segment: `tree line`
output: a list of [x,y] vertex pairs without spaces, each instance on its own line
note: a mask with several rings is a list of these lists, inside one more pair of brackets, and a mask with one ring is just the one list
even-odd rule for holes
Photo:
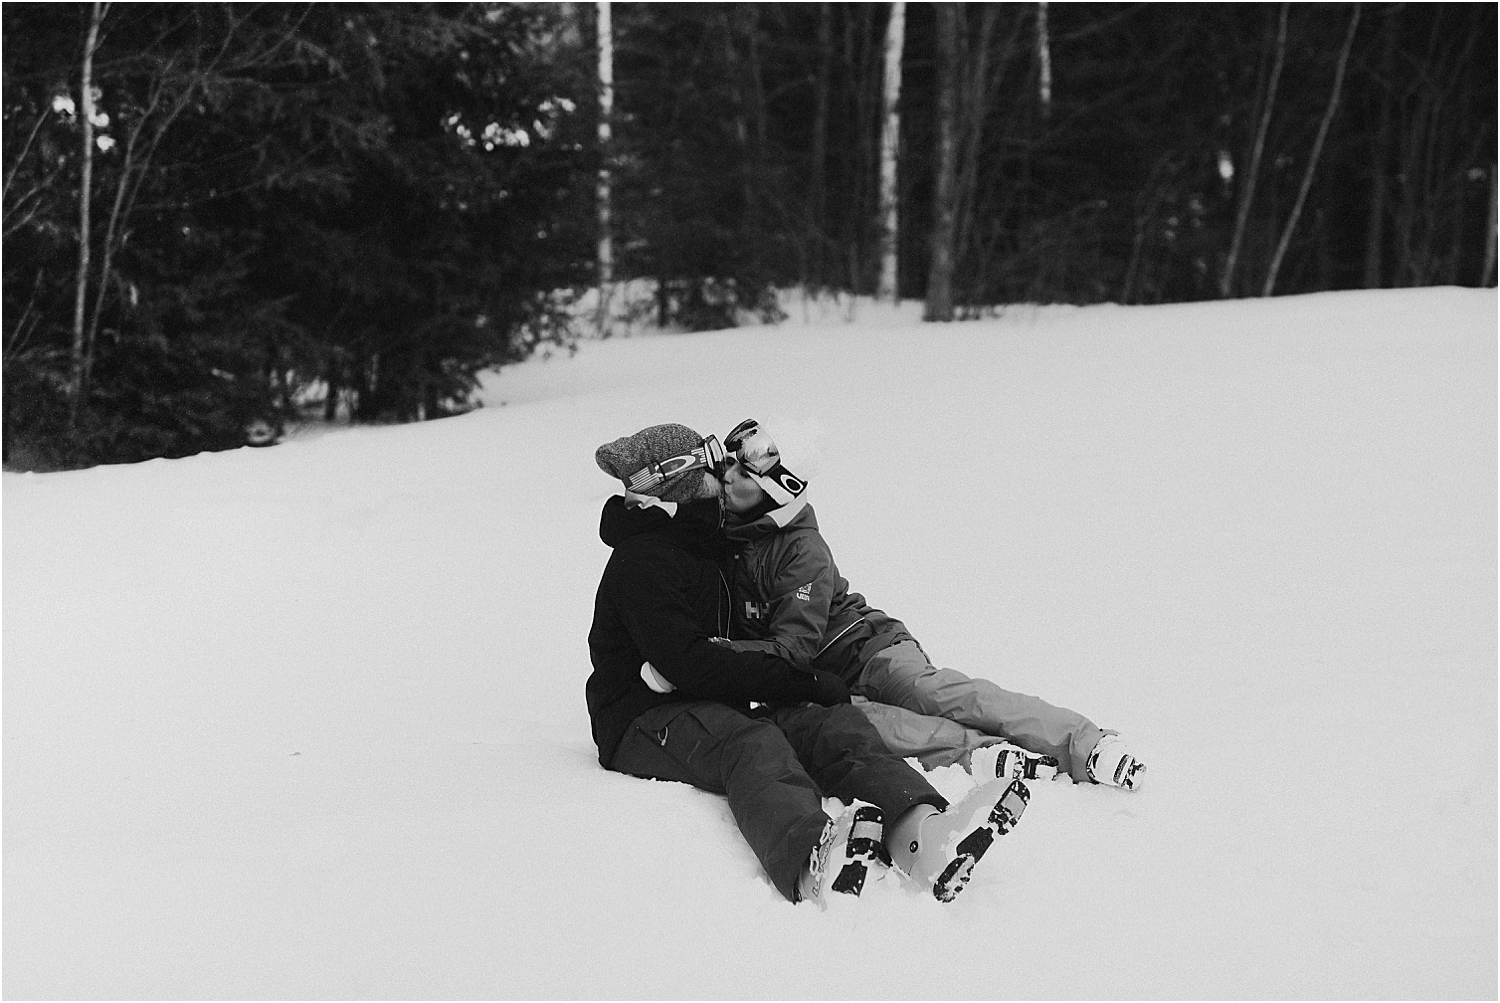
[[[310,405],[360,421],[417,420],[464,409],[482,371],[609,324],[610,299],[638,278],[650,298],[625,305],[665,324],[701,330],[777,314],[777,289],[923,299],[932,321],[979,316],[1009,302],[1154,303],[1315,290],[1495,283],[1496,15],[1492,4],[997,4],[959,3],[4,4],[4,441],[7,466],[42,469],[173,455],[232,445]],[[605,308],[585,316],[576,301],[591,290]]]

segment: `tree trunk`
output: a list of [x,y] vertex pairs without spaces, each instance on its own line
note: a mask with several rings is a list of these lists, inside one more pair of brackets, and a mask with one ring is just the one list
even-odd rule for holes
[[855,142],[848,144],[851,154],[850,168],[847,173],[853,193],[847,208],[849,281],[851,291],[858,293],[872,288],[869,273],[871,228],[868,221],[877,219],[875,261],[879,265],[878,230],[878,149],[880,141],[881,61],[873,56],[878,44],[874,36],[875,4],[866,3],[847,7],[845,38],[845,59],[851,80],[852,116],[855,126]]
[[758,233],[760,218],[756,210],[753,161],[754,157],[746,115],[747,100],[745,82],[746,71],[741,67],[734,40],[735,28],[734,11],[725,5],[720,18],[723,38],[723,65],[730,81],[730,89],[734,106],[734,133],[739,155],[739,175],[741,191],[741,226],[740,239],[753,248],[759,248]]
[[804,274],[804,286],[826,284],[824,257],[826,238],[825,212],[826,206],[826,171],[829,93],[830,87],[831,11],[829,2],[820,3],[818,38],[819,61],[815,85],[815,107],[812,133],[807,225],[811,245],[810,264]]
[[1266,138],[1285,57],[1289,3],[1282,3],[1273,65],[1267,87],[1267,93],[1253,146],[1251,159],[1245,179],[1230,247],[1220,279],[1219,290],[1221,298],[1227,298],[1233,293],[1235,272],[1253,200]]
[[961,12],[958,3],[942,2],[933,5],[937,21],[938,115],[937,171],[934,189],[934,220],[930,251],[930,263],[924,317],[928,321],[952,321],[954,313],[952,285],[954,267],[954,240],[956,224],[957,111],[956,106],[958,37]]
[[897,161],[899,145],[900,119],[899,107],[905,28],[905,2],[892,2],[885,47],[883,102],[883,123],[880,145],[880,176],[879,203],[881,268],[877,299],[899,302],[898,269],[898,250]]
[[337,419],[338,401],[341,388],[338,376],[332,363],[329,363],[327,370],[327,394],[324,404],[324,422],[332,423]]
[[961,125],[958,142],[960,164],[956,175],[954,200],[956,220],[954,242],[954,269],[961,262],[970,239],[970,228],[974,218],[985,126],[997,85],[1004,77],[1011,47],[1010,39],[1003,48],[999,64],[993,73],[990,67],[990,53],[1002,6],[994,3],[983,5],[978,38],[972,46],[968,57],[959,56],[965,82],[955,98],[958,106],[955,113]]
[[1382,286],[1383,268],[1384,231],[1388,182],[1386,170],[1390,158],[1391,126],[1393,112],[1392,71],[1397,29],[1396,13],[1387,14],[1384,32],[1382,59],[1382,92],[1380,101],[1379,122],[1371,158],[1372,176],[1366,238],[1363,284],[1364,288],[1378,288]]
[[611,0],[598,0],[597,7],[599,115],[597,131],[600,163],[596,191],[598,219],[597,265],[598,279],[598,310],[596,325],[600,337],[609,337],[612,327],[610,313],[613,276],[613,258],[611,204],[611,124],[613,101],[613,62]]
[[[746,40],[748,86],[754,129],[752,140],[747,145],[745,161],[745,178],[746,200],[744,213],[745,229],[754,255],[758,257],[762,252],[765,217],[762,206],[766,203],[762,193],[766,175],[767,113],[759,43],[760,5],[751,3],[742,7]],[[745,99],[742,94],[741,101],[742,107]]]
[[80,106],[82,147],[81,178],[79,197],[79,248],[74,307],[69,396],[70,400],[70,427],[75,424],[82,394],[85,333],[85,309],[90,266],[92,173],[94,140],[93,127],[94,106],[92,76],[93,60],[105,6],[97,0],[91,5],[91,15],[82,58]]
[[1361,5],[1356,2],[1340,55],[1328,104],[1318,130],[1299,192],[1275,253],[1262,292],[1262,296],[1272,296],[1278,272],[1300,216],[1321,155],[1322,148],[1338,105],[1347,64],[1361,13]]
[[1497,165],[1492,162],[1488,168],[1489,183],[1489,193],[1485,253],[1483,266],[1480,279],[1480,287],[1487,287],[1495,285],[1497,260],[1497,227],[1500,223],[1497,219],[1497,199],[1500,195],[1496,188],[1500,181],[1497,177]]
[[[92,312],[89,318],[84,344],[81,392],[87,394],[94,353],[95,341],[112,275],[113,259],[124,224],[132,210],[135,196],[153,157],[157,143],[186,104],[193,90],[189,87],[157,130],[155,139],[149,143],[137,170],[136,166],[138,143],[148,121],[160,103],[163,89],[154,90],[150,102],[127,139],[115,197],[106,227],[103,243],[103,254]],[[137,179],[132,186],[131,180],[133,170]]]
[[1045,120],[1050,117],[1052,98],[1052,74],[1048,14],[1048,3],[1044,0],[1037,4],[1037,28],[1038,90],[1039,106],[1041,117]]
[[748,4],[744,9],[751,97],[753,103],[755,134],[754,162],[758,170],[764,161],[768,131],[766,98],[760,51],[760,21],[761,7],[757,4]]

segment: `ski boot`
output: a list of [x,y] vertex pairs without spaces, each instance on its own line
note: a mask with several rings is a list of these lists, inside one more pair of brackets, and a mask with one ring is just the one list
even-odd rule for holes
[[968,797],[940,812],[932,811],[892,833],[892,839],[904,841],[890,847],[893,864],[912,881],[945,903],[953,901],[966,886],[976,865],[990,848],[995,839],[1006,834],[1017,824],[1029,801],[1029,790],[1022,780],[997,779],[980,784]]
[[812,901],[826,909],[834,893],[859,897],[871,867],[884,862],[883,831],[883,814],[877,806],[856,802],[837,818],[830,818],[799,879],[797,888],[799,901]]
[[1123,740],[1114,735],[1104,735],[1087,758],[1087,770],[1090,777],[1097,783],[1116,786],[1129,791],[1139,790],[1147,766],[1130,753]]
[[987,782],[991,776],[1003,779],[1038,780],[1051,780],[1058,774],[1059,761],[1055,756],[1031,753],[1006,741],[975,750],[971,756],[971,773],[978,783]]

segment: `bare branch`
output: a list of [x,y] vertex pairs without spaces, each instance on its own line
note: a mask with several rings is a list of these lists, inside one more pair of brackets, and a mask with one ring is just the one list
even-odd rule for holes
[[44,108],[38,118],[23,146],[21,151],[11,169],[6,176],[3,187],[0,191],[0,200],[9,192],[11,185],[20,166],[25,159],[38,132],[50,113],[50,108]]
[[[131,170],[139,138],[147,122],[160,103],[164,85],[159,78],[153,89],[150,103],[130,133],[126,146],[122,166],[104,242],[102,264],[92,314],[85,339],[82,384],[87,387],[92,367],[94,345],[107,292],[110,287],[111,272],[116,249],[118,228],[127,211],[126,194],[130,186]],[[143,176],[147,167],[143,164],[140,172]]]
[[[27,202],[47,189],[51,187],[52,183],[61,172],[55,169],[48,174],[42,181],[35,185],[3,211],[6,218],[19,211]],[[7,235],[15,230],[21,223],[14,226],[8,225],[5,231]],[[27,215],[29,219],[37,211],[34,207]]]
[[[13,333],[7,341],[4,351],[5,358],[12,358],[24,345],[23,335],[27,321],[33,310],[40,288],[45,269],[38,269],[33,285],[32,292]],[[40,321],[33,321],[33,327]]]
[[1279,269],[1304,205],[1321,154],[1321,150],[1338,105],[1344,76],[1354,37],[1361,16],[1361,5],[1356,2],[1339,59],[1328,105],[1320,125],[1297,198],[1273,258],[1262,292],[1263,297],[1272,294]]
[[1253,200],[1266,138],[1285,57],[1288,13],[1289,4],[1284,2],[1281,7],[1273,68],[1267,86],[1267,96],[1258,128],[1230,247],[1219,282],[1220,297],[1227,297],[1231,294],[1240,251]]

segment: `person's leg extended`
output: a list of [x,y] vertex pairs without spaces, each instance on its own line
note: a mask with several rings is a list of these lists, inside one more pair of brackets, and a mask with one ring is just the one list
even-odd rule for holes
[[610,768],[632,775],[684,782],[707,791],[725,795],[741,832],[777,889],[791,901],[796,901],[797,882],[829,819],[822,809],[820,793],[783,734],[771,721],[748,718],[723,704],[694,701],[658,707],[636,718],[616,752]]
[[943,902],[952,901],[967,884],[975,868],[997,838],[1015,826],[1031,795],[1022,781],[997,778],[979,784],[958,803],[951,805],[936,792],[922,775],[882,748],[879,734],[857,707],[843,705],[829,708],[811,707],[778,710],[771,716],[785,732],[809,773],[825,792],[846,801],[857,799],[877,805],[884,815],[884,843],[892,859],[898,858],[901,872]]
[[924,714],[899,706],[857,698],[852,703],[871,723],[888,749],[900,758],[915,758],[928,771],[957,763],[968,770],[973,752],[980,748],[999,743],[1003,739],[964,726],[951,719]]
[[987,679],[973,679],[954,670],[935,668],[915,642],[904,641],[885,648],[867,660],[852,688],[854,692],[871,700],[897,705],[920,713],[948,718],[966,727],[1003,738],[1028,751],[1057,757],[1060,771],[1068,773],[1075,781],[1089,782],[1086,759],[1104,733],[1093,722],[1074,711],[1058,707],[1036,697],[1005,690]]

